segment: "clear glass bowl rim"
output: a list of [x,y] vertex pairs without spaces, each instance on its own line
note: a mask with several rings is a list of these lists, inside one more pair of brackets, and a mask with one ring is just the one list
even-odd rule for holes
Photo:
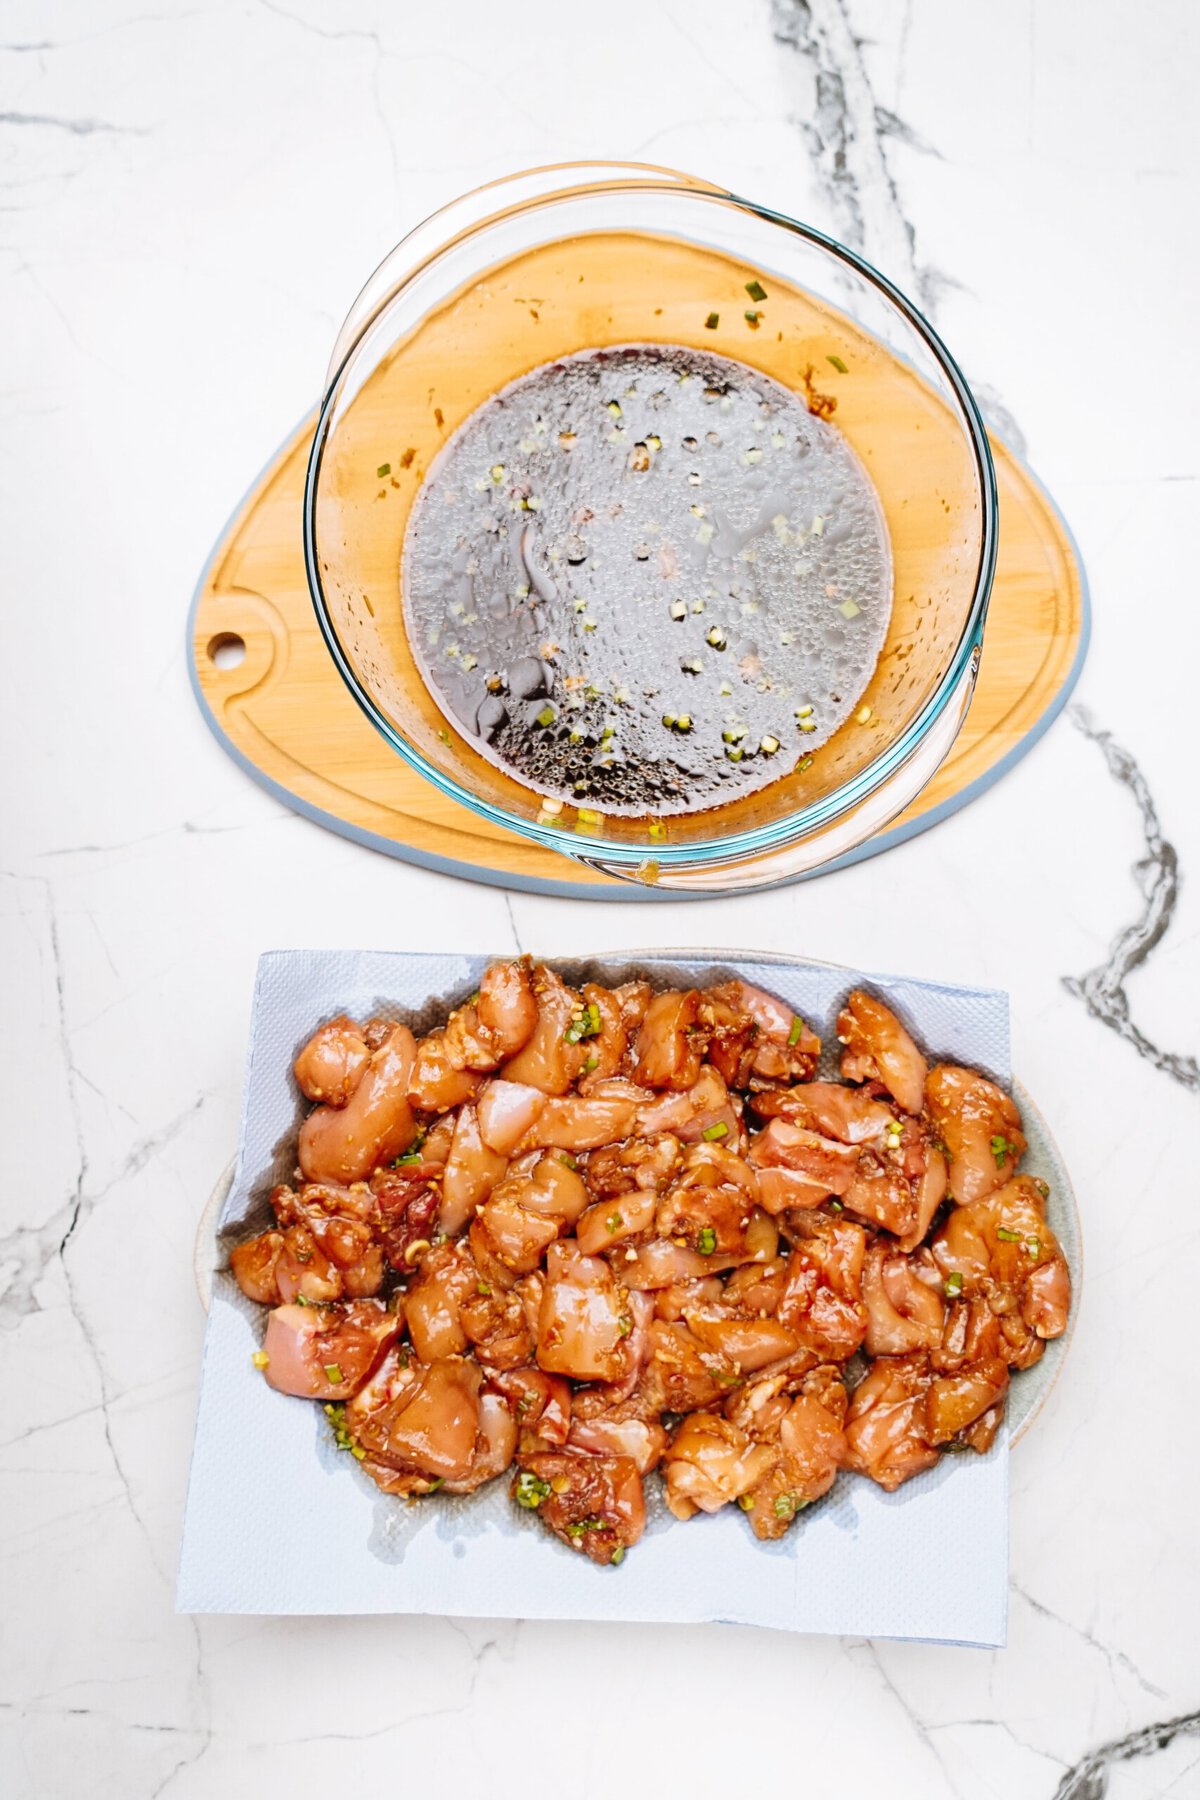
[[[936,330],[904,293],[861,255],[821,231],[724,188],[657,165],[591,162],[554,164],[515,173],[473,189],[432,214],[404,236],[366,284],[363,294],[408,240],[471,201],[495,195],[498,205],[475,219],[464,235],[478,234],[498,216],[538,210],[557,199],[626,191],[631,187],[678,196],[681,191],[747,211],[821,249],[879,291],[924,342],[954,394],[976,466],[982,505],[979,559],[969,612],[955,653],[935,692],[901,735],[857,775],[814,804],[752,829],[674,845],[667,839],[642,846],[530,820],[488,802],[429,762],[392,724],[360,682],[342,646],[321,584],[315,515],[321,464],[342,380],[367,332],[425,261],[419,261],[364,316],[338,365],[329,375],[310,451],[304,495],[303,537],[307,579],[319,626],[335,665],[359,707],[398,755],[440,791],[493,825],[578,861],[602,858],[610,869],[619,865],[632,873],[650,859],[662,867],[702,869],[780,850],[835,822],[882,788],[905,765],[958,692],[964,676],[973,680],[972,664],[980,646],[995,573],[998,543],[998,500],[994,464],[982,415],[960,368]],[[509,207],[501,202],[502,191],[543,175],[563,177],[561,189],[543,189]],[[573,172],[588,178],[571,182]],[[611,172],[595,180],[596,170]]]

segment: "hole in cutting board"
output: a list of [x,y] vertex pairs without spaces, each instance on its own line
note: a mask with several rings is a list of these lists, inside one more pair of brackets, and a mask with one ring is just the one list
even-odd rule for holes
[[244,661],[246,653],[246,645],[243,638],[233,633],[220,633],[213,637],[207,645],[207,653],[211,662],[220,670],[231,670],[236,668]]

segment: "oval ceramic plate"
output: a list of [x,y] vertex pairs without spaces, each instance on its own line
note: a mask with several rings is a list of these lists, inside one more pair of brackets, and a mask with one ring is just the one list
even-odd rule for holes
[[[1050,1190],[1046,1213],[1071,1270],[1073,1295],[1068,1328],[1061,1338],[1048,1342],[1043,1357],[1029,1370],[1015,1373],[1010,1390],[1008,1414],[1012,1442],[1023,1436],[1041,1410],[1059,1374],[1073,1336],[1079,1308],[1083,1269],[1081,1226],[1074,1191],[1062,1157],[1046,1123],[1028,1091],[1014,1078],[1010,1087],[1021,1114],[1028,1145],[1021,1171],[1046,1181]],[[231,1160],[217,1181],[199,1219],[194,1252],[195,1279],[202,1306],[208,1311],[213,1275],[224,1259],[219,1240],[220,1218],[233,1181],[235,1162]],[[612,952],[596,956],[595,961],[635,962],[641,957],[707,957],[716,962],[746,961],[787,964],[793,959],[764,951],[662,948]]]

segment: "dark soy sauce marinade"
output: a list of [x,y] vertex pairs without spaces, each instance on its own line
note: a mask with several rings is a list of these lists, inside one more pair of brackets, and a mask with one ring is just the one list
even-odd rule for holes
[[407,630],[425,680],[445,714],[488,758],[543,795],[602,813],[665,816],[701,810],[776,780],[829,738],[852,712],[877,663],[893,602],[890,544],[875,490],[842,434],[774,380],[729,359],[680,347],[636,345],[577,354],[534,370],[485,403],[451,437],[428,472],[405,535],[402,584]]

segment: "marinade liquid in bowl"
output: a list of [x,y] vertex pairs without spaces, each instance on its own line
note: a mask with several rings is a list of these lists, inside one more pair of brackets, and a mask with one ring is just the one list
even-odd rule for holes
[[401,586],[409,641],[428,687],[445,715],[488,759],[546,797],[614,815],[677,815],[708,808],[777,780],[829,739],[852,714],[876,667],[892,607],[892,553],[878,496],[848,441],[821,414],[820,396],[798,394],[739,361],[681,346],[634,344],[576,353],[530,371],[477,408],[452,435],[428,471],[405,532]]

